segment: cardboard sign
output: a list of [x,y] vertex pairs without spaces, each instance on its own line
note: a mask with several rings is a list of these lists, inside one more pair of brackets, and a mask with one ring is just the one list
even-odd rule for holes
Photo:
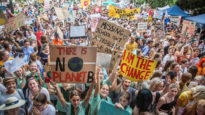
[[195,34],[195,30],[196,22],[188,21],[184,20],[183,23],[182,33],[188,32],[187,33],[187,34],[194,35]]
[[171,23],[176,24],[174,25],[179,26],[181,20],[181,16],[170,16]]
[[123,10],[118,8],[114,6],[111,6],[110,4],[109,9],[109,17],[119,18],[123,19],[124,18],[133,18],[136,13],[140,14],[138,13],[140,13],[140,8],[131,9],[127,9]]
[[147,22],[140,22],[142,23],[138,23],[138,31],[141,31],[139,32],[147,30]]
[[22,57],[20,57],[18,56],[12,60],[9,60],[4,63],[5,68],[8,72],[12,73],[16,71],[21,67],[26,64],[28,64],[29,60],[29,56],[25,55]]
[[50,48],[50,58],[51,72],[53,81],[57,82],[58,83],[89,83],[93,82],[94,78],[96,63],[96,53],[97,49],[96,47],[92,47],[74,46],[63,46],[51,45]]
[[115,105],[109,103],[103,100],[102,102],[101,100],[100,108],[98,112],[98,115],[130,115],[130,113],[129,112],[122,109],[116,108]]
[[100,20],[95,31],[94,36],[91,40],[90,46],[97,46],[98,50],[98,52],[106,53],[108,54],[112,54],[111,68],[113,67],[119,55],[119,51],[120,53],[124,48],[124,44],[127,42],[130,35],[130,31],[125,29],[121,27],[116,25],[116,24],[110,22],[103,19],[100,19]]
[[20,14],[15,17],[9,18],[7,23],[5,24],[5,28],[6,32],[11,32],[9,31],[15,30],[24,25],[25,23],[24,14],[22,13]]
[[55,7],[55,11],[58,18],[58,19],[63,20],[65,19],[65,17],[63,13],[62,8],[59,8]]
[[85,29],[86,31],[85,26],[70,26],[70,37],[85,37],[86,35]]
[[105,68],[109,68],[110,66],[110,64],[112,56],[111,54],[108,54],[97,52],[97,65],[99,65]]
[[1,8],[0,9],[0,25],[2,25],[6,23],[7,21],[7,20]]
[[139,57],[140,56],[135,55],[132,53],[126,50],[125,50],[122,58],[121,65],[119,71],[123,76],[125,76],[132,81],[136,82],[136,81],[140,80],[144,80],[144,81],[149,79],[151,76],[157,64],[157,61],[147,59]]
[[162,19],[163,13],[163,11],[156,11],[158,10],[154,11],[154,15],[153,18]]
[[68,11],[69,7],[63,7],[62,10],[63,14],[65,18],[66,19],[71,18],[70,14],[69,13],[69,9]]

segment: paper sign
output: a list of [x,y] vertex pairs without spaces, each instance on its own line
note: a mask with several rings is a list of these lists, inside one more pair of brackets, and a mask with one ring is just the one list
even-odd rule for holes
[[20,57],[18,56],[12,60],[9,60],[4,63],[5,68],[8,72],[12,73],[16,71],[21,67],[29,62],[29,56],[25,55],[22,57]]
[[130,35],[130,31],[125,29],[121,27],[116,25],[116,24],[110,22],[103,19],[100,19],[100,20],[95,31],[94,36],[91,40],[90,46],[97,46],[98,50],[98,52],[106,53],[108,54],[112,54],[111,68],[113,67],[119,55],[119,54],[124,48],[125,43],[127,42]]
[[63,7],[62,10],[63,14],[65,18],[66,19],[71,18],[69,13],[69,9],[68,11],[69,7]]
[[154,15],[153,18],[162,19],[163,13],[163,11],[156,11],[158,10],[154,11]]
[[85,37],[86,36],[85,27],[86,26],[70,26],[70,37]]
[[24,25],[25,23],[24,14],[22,13],[20,14],[15,17],[9,18],[7,23],[5,24],[5,28],[6,32],[11,32],[9,31],[15,30]]
[[114,105],[109,103],[105,101],[101,101],[100,108],[98,112],[98,115],[130,115],[130,113],[129,112],[122,109],[116,108]]
[[138,31],[143,31],[147,30],[147,22],[140,22],[142,23],[138,23]]
[[108,54],[97,52],[97,65],[99,65],[105,68],[109,68],[110,66],[110,64],[112,56],[111,54]]
[[89,83],[93,82],[94,78],[96,63],[96,53],[97,49],[96,47],[92,47],[74,46],[58,46],[52,45],[48,48],[50,48],[50,58],[51,72],[53,81],[54,81],[58,83]]
[[188,21],[184,20],[183,23],[182,33],[183,33],[187,32],[188,34],[193,35],[195,34],[195,28],[196,22]]
[[181,20],[181,16],[170,16],[171,23],[176,24],[174,25],[179,26]]
[[134,53],[128,52],[130,51],[125,50],[123,54],[123,55],[120,68],[119,71],[123,76],[125,76],[132,81],[136,82],[136,81],[140,80],[144,80],[144,81],[149,79],[151,76],[156,66],[157,62],[157,61],[146,59],[133,54]]
[[95,32],[95,30],[97,26],[101,16],[100,14],[98,15],[97,14],[89,16],[91,17],[91,32]]
[[59,8],[55,7],[55,11],[58,18],[58,19],[63,20],[65,19],[65,17],[63,13],[62,8]]
[[123,10],[111,5],[109,7],[109,17],[119,18],[123,19],[124,18],[134,18],[135,14],[139,13],[138,14],[140,13],[140,8],[131,9],[127,9]]

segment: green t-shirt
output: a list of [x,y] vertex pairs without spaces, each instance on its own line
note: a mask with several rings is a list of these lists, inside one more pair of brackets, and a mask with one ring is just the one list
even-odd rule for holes
[[[34,76],[38,81],[40,84],[40,80],[39,77],[37,73],[36,72]],[[27,80],[31,77],[31,73],[30,72],[27,76],[26,81],[27,83]],[[45,82],[43,86],[45,88],[47,88],[47,86]],[[44,80],[43,76],[41,76],[41,79]]]
[[[81,101],[78,107],[78,111],[77,115],[86,115],[86,111],[88,107],[88,104],[86,105],[83,104],[83,101]],[[66,106],[64,107],[63,108],[66,113],[66,115],[75,115],[74,110],[74,109],[71,104],[70,102],[66,102]]]
[[[91,106],[90,111],[90,115],[95,115],[96,112],[97,114],[100,108],[101,102],[101,101],[105,99],[101,98],[100,94],[99,94],[95,97],[93,96],[90,101],[90,106],[91,104],[90,108]],[[107,96],[107,99],[104,101],[108,101],[107,102],[112,104],[112,102],[111,98]]]

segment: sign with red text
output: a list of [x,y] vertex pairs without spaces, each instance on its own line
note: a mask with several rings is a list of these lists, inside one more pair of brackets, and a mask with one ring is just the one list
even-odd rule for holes
[[156,66],[157,62],[157,61],[146,59],[133,54],[133,53],[126,50],[125,50],[123,54],[123,55],[120,68],[119,71],[123,76],[125,76],[132,81],[137,82],[135,81],[141,80],[146,81],[144,80],[148,80],[151,76]]
[[183,22],[182,33],[185,33],[186,31],[187,34],[194,35],[195,31],[196,22],[188,21],[184,20]]
[[74,46],[61,46],[51,45],[50,48],[50,60],[51,70],[52,80],[58,83],[89,83],[93,82],[94,78],[96,63],[96,55],[97,49],[96,47],[92,47]]

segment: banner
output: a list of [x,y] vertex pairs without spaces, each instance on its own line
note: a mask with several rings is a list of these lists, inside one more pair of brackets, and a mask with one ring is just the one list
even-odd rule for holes
[[94,78],[96,63],[96,53],[97,49],[96,47],[92,47],[74,46],[63,46],[51,45],[50,48],[50,58],[51,72],[53,81],[57,82],[58,83],[89,83],[93,82]]
[[146,59],[133,54],[134,53],[128,52],[130,51],[125,50],[123,54],[123,55],[120,68],[119,71],[123,76],[125,76],[132,81],[136,82],[136,81],[140,80],[144,80],[144,81],[149,79],[151,76],[157,64],[157,61]]
[[7,21],[6,17],[3,12],[1,8],[0,9],[0,25],[2,25],[6,23]]
[[29,56],[25,55],[22,57],[20,57],[18,56],[12,60],[9,60],[4,63],[5,68],[8,72],[12,73],[16,71],[21,67],[26,64],[28,64],[29,60]]
[[188,21],[184,20],[183,22],[182,33],[188,32],[185,34],[189,34],[193,36],[195,34],[195,30],[196,22]]
[[112,56],[113,55],[109,54],[97,52],[97,65],[99,65],[105,68],[109,68],[110,66],[110,64]]
[[97,46],[98,50],[98,52],[106,53],[108,54],[112,54],[111,69],[114,66],[117,59],[119,55],[119,52],[123,51],[125,43],[127,42],[130,35],[131,34],[130,31],[123,28],[115,24],[110,22],[103,19],[100,19],[94,34],[94,36],[91,40],[90,46]]
[[179,25],[181,21],[181,16],[170,16],[171,23],[175,24],[176,26],[180,26]]
[[25,24],[24,14],[22,13],[20,14],[15,17],[9,18],[7,23],[5,24],[5,28],[6,32],[11,32],[12,30],[16,30],[17,29]]
[[101,101],[100,106],[100,108],[98,112],[98,115],[130,115],[130,113],[129,112],[122,109],[116,108],[115,105],[109,103],[105,101]]
[[142,22],[138,23],[138,30],[139,32],[144,31],[148,30],[147,29],[147,22]]
[[163,11],[160,11],[156,10],[155,9],[153,18],[162,19],[163,13]]
[[139,15],[140,11],[140,8],[131,9],[127,9],[123,10],[111,5],[109,7],[109,17],[119,18],[123,19],[124,18],[129,18],[133,19],[136,13],[137,14],[138,13]]
[[70,35],[71,39],[73,37],[85,37],[86,35],[85,29],[86,30],[85,26],[70,26]]

